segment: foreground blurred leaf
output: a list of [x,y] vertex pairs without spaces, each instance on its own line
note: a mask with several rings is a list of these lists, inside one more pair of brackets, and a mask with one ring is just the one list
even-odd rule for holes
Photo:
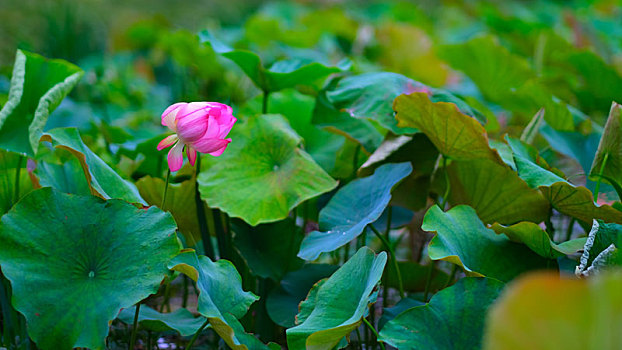
[[489,350],[503,349],[507,350],[530,349],[537,350],[560,349],[571,350],[622,349],[622,338],[620,338],[618,325],[622,323],[622,275],[619,270],[589,279],[574,280],[560,277],[556,274],[538,274],[527,276],[514,283],[504,291],[489,313],[484,336],[484,349]]
[[428,253],[432,260],[445,260],[464,268],[468,275],[491,277],[504,281],[508,281],[529,270],[547,267],[547,261],[533,252],[524,245],[510,241],[507,237],[497,234],[483,225],[473,208],[461,204],[444,213],[438,206],[432,206],[425,215],[422,226],[423,231],[436,232],[436,235],[429,244]]
[[504,284],[494,279],[484,278],[467,278],[460,280],[452,286],[442,290],[433,296],[428,304],[411,308],[401,313],[382,328],[378,339],[400,349],[480,349],[483,335],[485,316],[488,309],[498,296]]
[[368,247],[363,247],[326,281],[312,290],[307,299],[300,306],[300,312],[297,316],[297,326],[286,330],[288,348],[294,350],[310,349],[327,350],[333,349],[337,345],[351,332],[360,325],[369,305],[375,301],[376,297],[374,290],[382,275],[387,258],[386,253],[382,252],[376,256]]
[[299,270],[290,272],[285,275],[278,286],[269,295],[266,302],[266,309],[271,319],[277,324],[287,328],[295,326],[295,318],[299,311],[299,305],[307,296],[312,287],[320,280],[328,277],[336,271],[338,267],[333,265],[321,264],[306,264]]
[[601,177],[612,185],[616,190],[620,198],[622,198],[622,106],[613,101],[604,130],[589,173],[592,178],[596,181]]
[[[205,321],[204,317],[195,317],[189,310],[182,308],[178,309],[170,313],[161,313],[143,304],[140,309],[138,320],[141,327],[148,330],[156,332],[164,332],[172,330],[176,331],[182,336],[190,336],[197,332]],[[128,325],[132,325],[134,319],[136,306],[124,309],[119,314],[118,319]]]
[[[0,263],[3,273],[11,282],[13,290],[13,306],[27,318],[29,334],[41,349],[62,350],[77,347],[103,349],[110,321],[116,317],[120,309],[129,307],[157,291],[160,284],[168,271],[167,264],[179,251],[175,230],[176,226],[172,217],[156,208],[140,209],[120,200],[104,201],[96,197],[63,194],[48,187],[30,193],[2,219],[0,230]],[[32,293],[36,290],[45,290],[45,293]]]
[[306,260],[314,260],[323,252],[329,252],[335,250],[354,239],[365,229],[367,225],[376,221],[381,215],[391,199],[391,189],[412,171],[411,163],[401,163],[397,164],[386,164],[378,168],[372,176],[352,181],[338,191],[320,213],[319,222],[321,231],[313,231],[303,239],[298,256]]
[[216,333],[221,336],[227,345],[235,350],[268,348],[251,334],[247,334],[238,320],[246,314],[251,304],[259,298],[250,292],[243,292],[241,278],[232,263],[226,260],[220,260],[214,263],[207,256],[199,256],[193,251],[186,251],[174,258],[170,265],[174,270],[176,266],[184,266],[193,268],[198,274],[188,276],[196,280],[199,292],[198,307],[198,312],[209,319],[209,323]]
[[82,76],[83,72],[79,67],[62,60],[49,60],[39,55],[17,49],[8,101],[0,111],[0,148],[19,153],[34,156],[38,147],[38,143],[50,113],[59,105],[61,101],[71,90]]
[[334,66],[326,66],[320,63],[297,59],[283,60],[275,62],[270,68],[265,68],[260,57],[256,54],[250,51],[233,49],[218,41],[211,36],[206,30],[200,33],[201,41],[210,45],[214,51],[231,60],[236,63],[261,91],[272,92],[301,85],[311,85],[333,73],[339,72],[349,68],[349,61],[345,60]]
[[114,198],[118,198],[131,202],[147,204],[141,197],[135,185],[124,179],[84,144],[77,129],[73,128],[58,128],[49,131],[40,138],[43,141],[51,142],[54,147],[67,150],[77,157],[81,164],[83,170],[93,194],[101,197],[105,199]]
[[287,217],[290,210],[302,202],[333,189],[338,184],[316,164],[309,155],[298,147],[302,140],[291,128],[283,117],[276,115],[262,115],[249,118],[245,123],[234,128],[231,134],[233,141],[226,152],[218,158],[210,158],[198,178],[201,195],[211,208],[219,208],[231,216],[240,218],[252,225],[264,222],[273,222]]

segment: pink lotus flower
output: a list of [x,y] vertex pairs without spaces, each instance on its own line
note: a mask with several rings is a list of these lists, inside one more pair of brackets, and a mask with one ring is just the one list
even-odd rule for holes
[[184,147],[190,164],[194,167],[197,152],[210,154],[217,157],[222,154],[231,140],[225,138],[237,120],[232,114],[232,108],[227,105],[215,102],[192,102],[190,103],[176,103],[168,107],[161,116],[162,124],[176,133],[165,138],[158,144],[157,149],[161,150],[170,146],[174,145],[170,150],[167,157],[170,170],[174,172],[180,169],[183,164],[183,153]]

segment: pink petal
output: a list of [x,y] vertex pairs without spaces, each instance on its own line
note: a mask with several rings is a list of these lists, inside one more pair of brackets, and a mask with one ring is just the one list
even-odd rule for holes
[[198,141],[192,144],[193,148],[202,153],[210,153],[215,152],[219,150],[224,147],[226,147],[229,142],[231,142],[231,139],[226,139],[226,140],[214,138],[203,138]]
[[157,150],[160,151],[172,145],[176,142],[178,141],[178,139],[177,135],[173,134],[168,136],[162,140],[161,140],[157,146]]
[[237,122],[237,118],[233,117],[232,118],[228,124],[224,125],[220,125],[220,130],[218,135],[217,136],[218,138],[222,138],[226,137],[232,128],[235,123]]
[[185,103],[175,103],[167,108],[163,113],[161,117],[162,121],[162,125],[169,127],[171,130],[175,131],[175,122],[176,116],[181,108],[185,105],[187,104]]
[[181,141],[174,145],[169,152],[167,157],[169,168],[172,172],[178,171],[182,167],[183,163],[183,151],[184,145]]
[[197,156],[197,151],[193,148],[189,146],[186,147],[186,152],[188,157],[189,163],[193,166],[195,165],[195,161]]
[[208,115],[202,110],[198,110],[182,118],[177,121],[177,133],[180,139],[184,141],[184,143],[191,143],[196,141],[201,138],[205,135],[208,128]]
[[213,156],[219,156],[224,152],[231,140],[232,139],[228,139],[224,141],[228,141],[223,147],[213,152],[208,153]]
[[178,114],[177,119],[178,121],[191,115],[192,115],[197,112],[204,111],[206,115],[207,113],[208,103],[206,102],[192,102],[188,103],[182,108]]

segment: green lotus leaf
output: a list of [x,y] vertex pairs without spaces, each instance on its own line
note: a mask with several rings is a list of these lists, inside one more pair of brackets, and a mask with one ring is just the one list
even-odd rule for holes
[[593,200],[593,195],[586,187],[576,187],[565,182],[558,182],[548,187],[542,187],[540,188],[545,198],[548,199],[554,208],[563,213],[589,223],[594,219],[600,219],[606,222],[622,223],[622,212],[608,205],[596,205]]
[[553,149],[577,161],[580,165],[586,174],[589,174],[598,146],[602,133],[597,127],[593,127],[593,132],[586,135],[580,132],[560,131],[554,129],[548,125],[543,125],[540,129],[540,133],[547,141]]
[[251,118],[241,125],[237,125],[230,135],[233,140],[226,152],[218,158],[209,158],[198,179],[201,195],[211,208],[219,208],[232,217],[239,217],[253,226],[260,223],[277,221],[287,217],[291,209],[306,200],[327,192],[336,187],[337,183],[314,162],[309,155],[298,147],[302,139],[294,132],[283,117],[278,115],[262,115]]
[[[178,309],[170,313],[161,313],[145,305],[142,305],[139,312],[138,321],[142,328],[156,332],[174,331],[178,332],[181,336],[190,336],[196,333],[201,327],[206,320],[202,317],[195,317],[189,310],[182,308]],[[128,325],[133,325],[136,306],[122,310],[117,318]]]
[[147,204],[141,197],[135,185],[124,179],[84,144],[77,129],[73,128],[58,128],[47,131],[41,138],[41,141],[51,142],[54,147],[66,150],[70,152],[79,160],[93,195],[99,196],[105,199],[114,198],[122,199],[130,202]]
[[576,269],[576,274],[588,276],[612,265],[617,266],[622,265],[622,260],[617,252],[618,247],[622,247],[622,224],[605,223],[600,220],[594,220],[587,239],[585,243],[579,265]]
[[497,234],[505,234],[511,241],[523,243],[539,255],[545,258],[554,259],[561,256],[574,254],[581,250],[586,242],[586,238],[579,238],[571,240],[558,244],[552,241],[547,233],[537,224],[530,222],[521,222],[510,226],[506,226],[495,224],[491,227]]
[[[109,323],[116,317],[121,308],[127,308],[157,291],[168,270],[167,263],[180,251],[175,232],[176,226],[172,217],[156,208],[139,209],[121,200],[105,200],[92,196],[82,196],[59,193],[49,187],[32,192],[21,200],[10,212],[3,216],[0,228],[0,267],[13,287],[13,306],[26,317],[29,335],[41,349],[71,349],[75,347],[87,347],[93,349],[103,349]],[[37,290],[46,292],[32,293]]]
[[608,205],[603,205],[599,206],[594,203],[592,194],[587,188],[575,186],[562,178],[563,174],[556,169],[550,167],[543,159],[539,157],[535,148],[511,137],[505,137],[514,154],[514,159],[518,174],[531,188],[539,188],[544,196],[554,208],[564,214],[572,216],[585,222],[590,222],[594,219],[599,219],[609,222],[613,222],[622,223],[622,213]]
[[266,309],[271,319],[278,325],[288,328],[295,326],[295,318],[299,311],[299,304],[304,301],[312,287],[320,280],[329,277],[336,271],[338,267],[334,265],[322,264],[306,264],[301,269],[287,273],[280,282],[279,286],[270,293],[266,301]]
[[19,194],[20,198],[28,193],[33,190],[33,184],[30,179],[25,158],[20,160],[20,155],[2,150],[0,150],[0,214],[4,214],[20,199],[15,197],[16,182],[16,173],[18,166],[20,167],[19,184]]
[[352,118],[348,112],[341,111],[334,107],[326,95],[331,88],[336,85],[337,80],[332,80],[325,89],[321,90],[317,95],[312,117],[312,123],[328,131],[344,136],[353,141],[361,145],[365,152],[370,153],[374,151],[382,142],[385,132],[380,125],[376,125],[374,121],[367,119]]
[[379,167],[374,174],[368,177],[354,180],[342,188],[333,196],[329,202],[320,212],[319,219],[320,231],[314,231],[307,235],[302,242],[298,256],[306,260],[316,260],[321,253],[333,251],[346,244],[361,234],[368,224],[375,222],[381,215],[391,199],[391,189],[400,181],[411,173],[412,167],[410,163],[400,163],[396,164],[390,163]]
[[498,162],[486,159],[479,159],[470,161],[452,161],[447,168],[451,186],[449,200],[453,205],[466,204],[474,208],[481,219],[486,223],[498,222],[504,224],[512,224],[522,221],[529,221],[539,223],[547,217],[549,209],[549,204],[542,194],[536,189],[532,189],[520,178],[516,172],[506,165]]
[[476,120],[462,113],[455,104],[446,102],[433,102],[426,92],[415,92],[409,95],[403,95],[397,98],[394,103],[394,108],[397,113],[398,126],[416,128],[423,132],[443,155],[448,158],[459,160],[489,159],[502,162],[497,152],[490,148],[484,127]]
[[51,187],[65,193],[85,195],[91,194],[91,189],[85,177],[84,172],[79,161],[74,156],[61,164],[51,163],[40,161],[36,166],[35,172],[42,187]]
[[446,260],[463,268],[468,275],[491,277],[503,281],[508,281],[529,270],[547,267],[547,259],[541,257],[522,244],[510,241],[506,236],[496,234],[493,230],[485,227],[478,217],[474,209],[465,205],[458,205],[445,213],[437,206],[432,206],[425,215],[422,226],[423,230],[437,233],[428,246],[428,254],[432,260]]
[[[193,246],[202,239],[197,216],[195,197],[195,181],[193,176],[191,179],[178,183],[169,183],[167,193],[166,202],[163,209],[170,212],[174,217],[180,231],[184,236],[186,240],[187,246]],[[154,178],[150,176],[145,176],[138,180],[136,184],[140,194],[146,201],[150,205],[161,206],[163,193],[164,193],[165,181],[159,178]],[[207,215],[209,209],[205,209]]]
[[301,305],[301,311],[297,317],[299,324],[286,330],[288,348],[294,350],[310,349],[329,350],[341,343],[346,336],[360,325],[369,305],[375,301],[376,295],[374,290],[382,275],[387,259],[386,253],[382,252],[376,256],[368,247],[363,247],[329,278],[312,290],[306,300]]
[[349,69],[350,64],[348,60],[341,61],[336,66],[326,66],[320,63],[299,59],[293,59],[277,61],[269,68],[265,68],[260,57],[251,51],[233,49],[213,38],[208,31],[204,31],[199,34],[202,42],[210,45],[215,52],[229,59],[239,66],[258,88],[266,92],[272,92],[294,87],[299,86],[311,85],[325,78],[330,74],[339,72]]
[[554,168],[550,167],[546,161],[539,155],[536,148],[518,139],[506,135],[505,139],[509,145],[516,170],[520,178],[524,180],[531,188],[537,188],[541,186],[549,186],[557,182],[567,182],[562,172]]
[[486,99],[502,106],[507,109],[532,115],[543,106],[546,111],[544,118],[548,124],[559,130],[573,130],[574,126],[572,115],[566,105],[557,101],[537,79],[536,73],[531,69],[527,60],[509,51],[490,36],[475,38],[463,43],[444,46],[441,50],[441,54],[451,66],[463,72],[473,80]]
[[[312,116],[315,103],[315,98],[291,89],[270,94],[269,110],[273,113],[280,114],[286,117],[292,127],[303,140],[304,149],[326,172],[331,173],[335,168],[336,156],[338,152],[343,146],[345,140],[343,136],[327,131],[312,123]],[[244,112],[249,115],[260,113],[262,107],[261,95],[247,103],[245,110],[239,112],[240,114]]]
[[348,113],[353,118],[373,120],[396,135],[416,133],[417,129],[410,127],[399,127],[392,108],[395,98],[403,94],[407,94],[417,91],[429,93],[432,101],[437,102],[441,101],[454,103],[465,113],[477,118],[482,118],[485,125],[485,118],[452,94],[444,90],[430,88],[425,85],[399,74],[386,72],[368,73],[344,78],[338,81],[336,85],[330,87],[326,92],[327,101],[337,110]]
[[[609,64],[599,55],[589,50],[577,50],[565,57],[561,64],[566,66],[570,65],[575,69],[570,71],[564,71],[570,76],[568,80],[572,81],[576,79],[576,85],[573,89],[578,99],[583,110],[590,111],[594,110],[604,113],[611,102],[621,97],[617,91],[622,91],[622,76],[613,62]],[[580,75],[580,79],[576,78]]]
[[467,278],[460,279],[456,284],[435,294],[428,304],[411,308],[401,313],[384,325],[379,335],[379,340],[387,343],[399,349],[481,349],[486,313],[505,285],[495,279],[485,278]]
[[622,106],[616,102],[612,102],[610,112],[590,170],[590,176],[597,180],[600,176],[615,188],[618,194],[622,199]]
[[241,277],[231,262],[224,260],[213,262],[206,256],[199,256],[193,251],[187,251],[180,254],[171,261],[170,267],[176,270],[175,266],[188,266],[195,270],[196,274],[187,274],[196,281],[199,292],[198,307],[198,312],[209,320],[209,323],[216,333],[221,336],[227,345],[235,350],[245,350],[253,347],[257,339],[251,335],[247,335],[237,320],[246,314],[251,304],[259,298],[250,292],[244,292],[242,288]]
[[9,99],[0,111],[0,148],[34,157],[37,150],[39,141],[49,115],[60,103],[82,76],[83,72],[80,68],[63,60],[49,60],[39,55],[21,50],[17,50],[10,86]]
[[488,350],[502,349],[507,350],[530,349],[537,350],[560,349],[575,350],[594,349],[615,349],[622,348],[622,340],[619,335],[617,326],[622,322],[622,277],[621,271],[612,271],[587,279],[574,279],[562,278],[557,274],[536,274],[527,276],[517,281],[506,289],[491,308],[487,320],[484,334],[483,349]]

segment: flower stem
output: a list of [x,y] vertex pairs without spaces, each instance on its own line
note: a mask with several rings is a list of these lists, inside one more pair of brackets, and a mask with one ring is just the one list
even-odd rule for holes
[[[390,234],[392,215],[392,207],[388,205],[387,214],[387,225],[385,231],[385,237],[389,242],[390,238]],[[388,295],[387,280],[387,276],[385,276],[383,280],[383,291],[382,295],[383,299],[383,306],[387,308],[388,302]]]
[[171,173],[170,169],[167,169],[167,173],[165,183],[164,189],[161,206],[160,205],[160,209],[164,211],[164,207],[166,200],[170,178]]
[[197,218],[201,235],[201,239],[203,243],[204,252],[211,260],[215,260],[215,256],[214,249],[209,232],[208,227],[205,211],[205,205],[200,195],[198,181],[198,177],[200,173],[201,163],[201,158],[198,154],[195,165],[196,174],[195,172],[195,203]]
[[446,163],[447,159],[445,156],[442,156],[443,164],[443,169],[445,181],[446,188],[441,203],[440,207],[444,212],[446,206],[451,187],[448,174],[447,171]]
[[603,159],[599,172],[594,193],[594,202],[597,202],[600,186],[601,181],[603,172],[604,172],[604,168],[606,164],[608,159],[609,153],[606,153]]
[[136,340],[138,324],[138,318],[140,310],[141,305],[139,301],[136,305],[136,308],[135,312],[133,325],[130,342],[128,350],[134,350],[134,348]]
[[19,155],[18,161],[16,169],[14,185],[15,185],[14,194],[14,199],[13,203],[17,203],[19,199],[20,185],[20,176],[22,164],[24,157],[21,155]]
[[394,250],[390,244],[387,240],[372,224],[368,225],[371,229],[382,242],[387,249],[393,262],[397,277],[400,296],[403,299],[405,295],[404,290],[401,273],[399,267],[395,254]]
[[263,94],[262,109],[262,114],[267,114],[268,108],[269,91],[265,90],[263,90]]
[[206,319],[206,320],[203,324],[197,331],[193,336],[187,345],[185,349],[190,349],[198,337],[201,332],[206,328],[209,323],[209,319]]
[[[375,335],[376,339],[377,341],[379,337],[379,335],[374,327],[369,322],[366,318],[363,318],[363,321],[366,325],[372,332]],[[381,345],[380,346],[382,350],[386,350],[382,342],[381,341],[377,343]]]

